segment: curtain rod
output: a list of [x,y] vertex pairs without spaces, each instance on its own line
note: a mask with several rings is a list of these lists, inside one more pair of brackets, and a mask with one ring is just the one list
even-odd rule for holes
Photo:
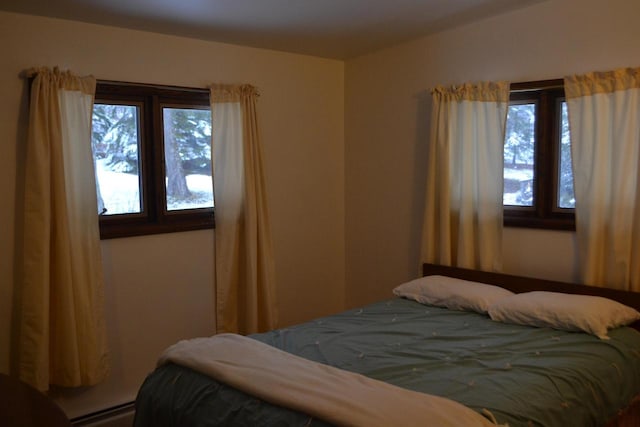
[[564,88],[564,79],[551,79],[549,80],[544,80],[525,82],[518,82],[510,84],[510,90],[513,92],[523,92],[544,89],[560,89]]
[[136,86],[138,87],[142,86],[153,89],[178,90],[184,92],[190,92],[208,94],[210,92],[208,88],[198,88],[167,85],[154,84],[140,83],[127,82],[108,80],[96,79],[97,83],[104,85],[132,86]]

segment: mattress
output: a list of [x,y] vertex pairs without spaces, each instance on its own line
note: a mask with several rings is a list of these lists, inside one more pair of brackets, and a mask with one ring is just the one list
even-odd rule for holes
[[[250,336],[255,339],[293,354],[412,390],[452,399],[480,413],[491,413],[499,423],[507,423],[511,426],[603,426],[622,408],[626,407],[640,391],[640,333],[630,327],[612,330],[608,341],[587,334],[505,324],[492,321],[485,315],[439,308],[397,298],[290,327]],[[167,363],[149,375],[140,389],[136,404],[135,427],[247,425],[323,426],[328,424],[307,415],[269,404],[182,366]]]

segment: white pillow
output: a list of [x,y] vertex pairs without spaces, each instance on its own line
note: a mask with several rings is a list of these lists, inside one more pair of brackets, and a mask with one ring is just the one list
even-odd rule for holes
[[396,287],[393,291],[394,295],[414,300],[421,303],[444,307],[456,310],[470,310],[486,314],[490,305],[501,298],[513,295],[511,291],[496,286],[449,277],[436,275],[432,275],[419,278]]
[[610,329],[629,324],[640,319],[640,313],[634,309],[612,300],[606,298],[594,296],[538,291],[514,295],[496,302],[489,307],[489,314],[492,320],[508,323],[551,328],[570,331],[583,331],[595,335],[601,339],[609,339],[606,332]]

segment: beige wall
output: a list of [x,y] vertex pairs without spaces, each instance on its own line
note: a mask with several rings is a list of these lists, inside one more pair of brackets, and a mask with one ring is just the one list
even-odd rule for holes
[[[640,65],[640,27],[637,20],[640,15],[640,2],[633,0],[551,0],[513,12],[420,39],[347,62],[345,103],[346,175],[347,306],[352,306],[388,297],[393,286],[418,274],[425,173],[424,168],[430,116],[430,96],[428,90],[438,84],[444,85],[483,80],[525,81],[558,78],[568,74]],[[576,279],[574,233],[506,228],[504,235],[504,269],[509,272],[562,280]]]
[[[19,205],[22,181],[27,99],[24,80],[19,77],[21,71],[36,66],[57,66],[82,74],[92,74],[101,79],[201,87],[213,82],[250,82],[260,88],[259,115],[265,153],[268,199],[270,205],[276,260],[280,322],[283,326],[341,310],[344,305],[344,62],[127,30],[16,14],[0,13],[0,41],[3,53],[0,62],[0,185],[0,366],[0,372],[8,372],[11,365],[9,345],[14,335],[11,321],[14,298],[15,230],[20,221]],[[94,388],[61,394],[57,397],[71,417],[132,400],[142,379],[153,368],[156,357],[163,348],[180,339],[213,333],[213,230],[103,241],[108,325],[113,371],[107,383]]]

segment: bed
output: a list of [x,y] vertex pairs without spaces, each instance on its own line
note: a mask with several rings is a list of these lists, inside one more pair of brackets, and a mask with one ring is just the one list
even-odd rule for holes
[[[178,343],[165,353],[158,367],[145,379],[136,399],[135,427],[194,426],[276,426],[373,425],[360,418],[349,419],[344,413],[365,413],[379,421],[393,411],[405,416],[400,422],[380,421],[376,425],[437,425],[429,414],[424,420],[411,412],[421,411],[424,404],[421,400],[415,406],[405,406],[406,402],[423,396],[432,398],[448,413],[462,407],[491,424],[516,426],[597,426],[616,427],[640,425],[640,335],[637,322],[603,331],[578,332],[556,328],[523,325],[508,321],[494,321],[482,308],[466,309],[447,307],[437,301],[417,301],[410,292],[416,284],[403,285],[393,298],[301,324],[248,337],[219,336],[213,342],[206,338]],[[447,278],[446,285],[461,279],[465,298],[480,289],[474,304],[493,292],[475,286],[497,285],[520,296],[528,296],[531,291],[548,291],[604,297],[640,310],[640,294],[537,279],[425,264],[424,280]],[[238,376],[250,379],[248,388],[223,377],[212,378],[205,365],[207,350],[229,353],[235,344],[249,345],[247,356],[266,371],[280,359],[268,359],[272,351],[293,358],[281,364],[291,367],[292,382],[284,382],[289,375],[277,374],[272,390],[262,391],[252,388],[253,374],[258,384],[261,372],[249,371],[243,365]],[[340,401],[347,407],[323,412],[316,409],[321,403],[303,406],[273,397],[279,388],[306,401],[312,400],[309,384],[315,383],[315,377],[296,377],[293,367],[299,360],[317,370],[329,369],[334,388],[323,394]],[[390,393],[356,407],[357,400],[379,385]],[[219,371],[232,371],[240,357],[230,352]],[[510,309],[515,306],[500,293],[500,303],[487,304],[500,316],[500,306]],[[193,362],[195,352],[204,354],[205,362]],[[459,421],[448,425],[468,425]],[[351,389],[351,382],[362,388]]]

